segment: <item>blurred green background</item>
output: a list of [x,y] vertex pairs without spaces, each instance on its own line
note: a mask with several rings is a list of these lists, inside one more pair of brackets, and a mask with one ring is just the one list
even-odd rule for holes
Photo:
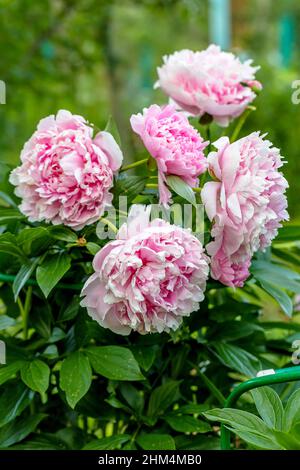
[[39,119],[62,108],[81,114],[100,128],[104,126],[110,114],[115,118],[120,132],[123,148],[127,162],[135,159],[136,143],[129,127],[129,118],[131,114],[154,102],[163,103],[167,100],[161,92],[153,89],[153,85],[156,80],[156,67],[161,64],[163,55],[184,48],[199,50],[206,48],[210,42],[216,42],[238,54],[242,59],[253,57],[255,65],[262,65],[257,77],[264,85],[264,90],[256,101],[257,110],[249,119],[243,133],[254,130],[266,132],[288,161],[284,171],[290,183],[289,196],[290,210],[293,220],[300,217],[299,153],[300,106],[292,103],[292,82],[300,77],[299,47],[300,43],[300,0],[135,0],[102,1],[98,0],[44,0],[40,1],[24,0],[0,0],[0,42],[1,46],[0,79],[6,83],[6,104],[0,105],[0,160],[17,164],[22,146],[32,133]]

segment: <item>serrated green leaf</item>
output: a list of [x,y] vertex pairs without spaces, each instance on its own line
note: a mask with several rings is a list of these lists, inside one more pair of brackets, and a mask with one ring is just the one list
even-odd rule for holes
[[40,287],[46,298],[51,291],[64,275],[71,267],[71,260],[70,256],[65,253],[60,253],[53,255],[48,255],[41,265],[37,267],[36,275],[36,279]]
[[131,351],[125,347],[115,346],[104,346],[102,347],[89,347],[86,352],[91,362],[93,369],[98,373],[103,376],[113,380],[143,380],[144,378],[140,371],[139,367]]
[[44,362],[39,359],[36,359],[27,363],[22,367],[21,372],[21,377],[23,381],[29,388],[42,394],[46,392],[48,388],[49,384],[50,372],[49,366]]
[[92,379],[92,372],[88,358],[80,351],[75,351],[63,361],[60,372],[60,386],[63,391],[65,391],[67,401],[71,408],[74,408],[80,399],[86,394],[90,387]]

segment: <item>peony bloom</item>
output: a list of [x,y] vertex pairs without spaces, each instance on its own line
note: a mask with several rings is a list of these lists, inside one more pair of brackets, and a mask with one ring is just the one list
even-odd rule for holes
[[171,194],[166,185],[166,175],[176,175],[180,177],[188,184],[193,187],[199,186],[198,176],[207,170],[207,161],[203,152],[208,143],[204,142],[197,130],[191,126],[186,116],[182,113],[176,111],[174,106],[170,105],[163,107],[157,105],[153,105],[144,109],[142,114],[133,115],[130,120],[132,128],[141,138],[145,146],[151,155],[156,159],[158,168],[159,185],[160,203],[167,206],[171,199]]
[[22,165],[11,171],[10,182],[16,186],[15,194],[23,200],[19,208],[32,222],[45,220],[54,224],[65,224],[79,231],[83,226],[94,223],[103,213],[106,206],[110,205],[112,196],[109,190],[112,186],[114,172],[118,170],[121,165],[123,157],[120,149],[111,134],[104,132],[99,132],[93,139],[93,130],[81,116],[73,115],[69,111],[61,110],[56,117],[52,115],[43,119],[39,123],[36,131],[25,145],[21,154]]
[[218,151],[209,153],[208,160],[210,173],[217,181],[206,182],[201,194],[208,217],[214,222],[212,236],[214,240],[207,245],[207,250],[211,257],[211,269],[212,277],[229,286],[237,286],[241,287],[249,275],[249,269],[252,255],[258,250],[264,250],[276,235],[282,221],[288,219],[287,204],[285,193],[288,183],[278,169],[282,166],[282,162],[279,150],[261,136],[258,131],[231,144],[227,137],[223,137],[214,144]]
[[156,85],[162,88],[165,93],[182,109],[197,117],[207,113],[212,116],[217,123],[222,126],[227,126],[230,120],[240,115],[256,96],[251,87],[261,88],[261,84],[255,80],[255,72],[260,68],[251,66],[252,61],[248,60],[243,63],[231,53],[221,51],[219,46],[211,45],[205,50],[197,53],[189,50],[179,51],[169,56],[163,56],[164,64],[158,68],[159,79]]
[[199,308],[199,304],[203,299],[209,270],[207,257],[204,253],[202,245],[189,231],[170,224],[160,219],[149,221],[151,206],[146,209],[142,206],[132,206],[129,216],[128,223],[123,225],[118,232],[117,240],[110,242],[96,254],[93,264],[95,272],[87,281],[82,291],[83,298],[81,305],[86,307],[90,316],[102,326],[122,335],[127,335],[133,330],[143,334],[147,333],[174,330],[178,328],[183,318]]

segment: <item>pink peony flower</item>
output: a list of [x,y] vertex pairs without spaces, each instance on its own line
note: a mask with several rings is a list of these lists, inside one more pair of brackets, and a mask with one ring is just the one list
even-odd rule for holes
[[113,196],[109,191],[113,183],[113,173],[118,170],[121,165],[123,157],[120,149],[111,134],[104,132],[99,132],[93,139],[93,130],[81,116],[73,115],[69,111],[60,110],[56,117],[52,115],[43,119],[39,123],[36,131],[25,145],[21,154],[22,165],[11,171],[10,182],[16,186],[15,194],[22,199],[20,210],[32,221],[46,221],[55,224],[65,224],[79,231],[83,226],[94,223],[103,213],[106,206],[110,205]]
[[158,168],[160,203],[167,206],[171,199],[171,194],[166,185],[166,175],[176,175],[180,177],[188,184],[193,187],[199,186],[198,176],[207,170],[207,161],[203,152],[208,143],[204,141],[196,129],[191,126],[186,116],[182,113],[176,111],[174,106],[169,105],[162,108],[157,105],[153,105],[144,109],[142,114],[133,115],[130,120],[132,128],[141,138],[145,146],[149,152],[157,161]]
[[142,206],[132,206],[129,216],[128,223],[123,225],[119,231],[117,240],[109,243],[96,254],[93,264],[95,272],[87,281],[82,291],[83,298],[81,305],[86,307],[90,316],[102,326],[122,335],[127,335],[133,330],[143,334],[153,332],[159,332],[177,329],[183,318],[199,308],[199,302],[203,301],[208,273],[208,258],[204,253],[201,243],[189,231],[170,224],[160,219],[149,221],[151,206],[146,209]]
[[262,88],[261,84],[255,80],[255,72],[260,68],[251,66],[252,61],[248,60],[243,63],[231,53],[221,51],[219,46],[211,45],[206,50],[199,52],[188,50],[179,51],[169,56],[163,56],[164,63],[158,70],[159,79],[156,85],[160,87],[179,107],[193,115],[200,116],[206,113],[212,116],[217,123],[222,126],[227,126],[230,120],[240,115],[256,96],[250,87]]
[[207,250],[211,257],[211,269],[212,277],[229,286],[237,286],[241,287],[249,275],[249,268],[252,256],[255,251],[265,249],[276,235],[282,221],[288,219],[287,204],[285,193],[288,183],[278,169],[282,166],[282,162],[279,150],[256,131],[248,136],[230,144],[228,137],[223,137],[214,144],[218,151],[209,153],[208,160],[210,173],[217,181],[208,182],[204,185],[201,195],[208,217],[214,222],[212,233],[214,240],[207,245]]

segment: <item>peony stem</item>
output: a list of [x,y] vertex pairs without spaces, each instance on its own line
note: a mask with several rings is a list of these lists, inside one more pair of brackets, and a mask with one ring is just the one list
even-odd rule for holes
[[257,109],[253,106],[248,106],[244,112],[239,119],[235,128],[232,134],[231,139],[231,143],[235,141],[238,137],[242,128],[251,112],[256,110]]
[[26,293],[25,301],[24,306],[18,296],[17,301],[19,307],[22,318],[23,324],[23,334],[24,340],[28,340],[28,318],[31,305],[32,291],[32,286],[29,286]]
[[148,158],[129,164],[125,166],[120,169],[120,172],[126,171],[139,166],[144,164],[148,162],[149,158],[148,156]]
[[111,222],[107,219],[103,217],[102,217],[98,220],[105,225],[106,225],[115,233],[119,232],[118,231],[117,227]]

